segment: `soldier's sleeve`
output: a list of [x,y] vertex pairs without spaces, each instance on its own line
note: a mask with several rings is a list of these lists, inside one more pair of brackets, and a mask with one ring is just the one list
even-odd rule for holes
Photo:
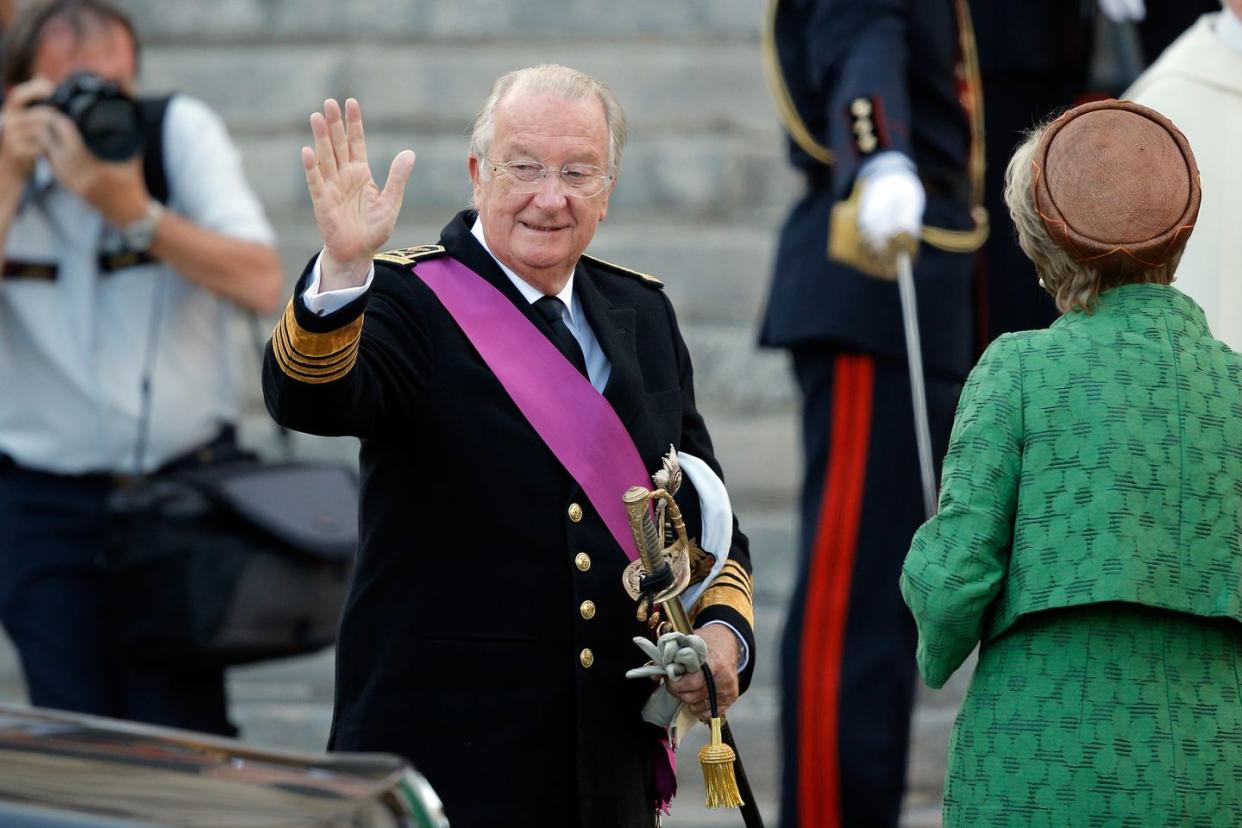
[[842,199],[849,194],[861,164],[878,153],[897,150],[912,158],[910,98],[908,88],[908,1],[904,0],[819,0],[805,34],[817,73],[831,87],[825,98],[828,145],[835,155],[834,186]]
[[415,277],[386,262],[376,261],[376,275],[370,290],[339,309],[321,316],[311,312],[301,298],[310,278],[311,263],[298,281],[288,305],[276,325],[265,350],[262,381],[266,407],[277,422],[291,429],[319,435],[371,437],[412,423],[425,395],[429,345],[416,298],[408,283]]
[[939,512],[917,531],[903,566],[899,587],[918,627],[917,663],[927,685],[941,687],[973,649],[983,631],[988,608],[1002,588],[1008,566],[1021,466],[1023,439],[1021,372],[1016,344],[1007,334],[992,343],[970,374],[959,403],[944,464]]
[[[724,568],[691,609],[691,622],[696,629],[713,620],[729,625],[743,640],[748,658],[739,676],[740,689],[744,692],[750,683],[756,661],[753,598],[751,579],[752,572],[748,538],[741,530],[735,514],[729,556]],[[672,329],[681,388],[683,417],[680,449],[701,459],[723,480],[723,473],[715,457],[711,439],[701,414],[697,411],[693,383],[693,369],[689,354],[680,333],[672,306],[662,293]]]

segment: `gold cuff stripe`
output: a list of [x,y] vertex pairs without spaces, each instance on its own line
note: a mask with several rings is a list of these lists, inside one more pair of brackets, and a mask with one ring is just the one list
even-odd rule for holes
[[273,333],[273,342],[280,347],[282,357],[298,369],[311,374],[320,374],[329,373],[339,368],[356,354],[356,348],[350,348],[338,354],[320,359],[308,357],[297,352],[288,341],[288,333],[284,326],[278,326]]
[[725,606],[731,608],[744,618],[750,627],[754,630],[754,618],[753,603],[750,598],[736,588],[729,586],[723,586],[719,588],[713,585],[703,595],[698,602],[693,615],[695,619],[705,610],[712,606]]
[[342,378],[352,370],[357,358],[357,351],[352,351],[344,362],[321,369],[317,369],[305,367],[289,357],[286,345],[283,340],[283,332],[278,330],[273,336],[273,352],[283,373],[297,381],[309,384],[322,384]]
[[748,597],[752,596],[752,590],[750,584],[741,581],[733,577],[722,575],[713,581],[709,588],[714,588],[717,586],[731,586],[740,590],[745,593]]
[[315,333],[302,328],[297,322],[292,299],[281,321],[289,335],[289,342],[297,352],[311,358],[330,357],[356,345],[361,333],[363,318],[361,314],[354,320],[343,327],[327,333]]
[[293,379],[308,384],[320,384],[335,381],[347,375],[356,364],[363,320],[362,315],[342,328],[325,334],[310,332],[298,325],[292,299],[272,333],[273,353],[282,372]]
[[751,581],[750,576],[741,564],[730,559],[716,578],[704,592],[694,609],[695,616],[710,606],[727,606],[738,612],[754,628],[754,616]]

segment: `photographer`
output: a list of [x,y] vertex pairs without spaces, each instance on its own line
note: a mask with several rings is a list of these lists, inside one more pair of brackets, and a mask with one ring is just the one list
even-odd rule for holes
[[[32,704],[229,734],[222,670],[185,671],[127,663],[108,622],[107,505],[125,476],[189,464],[230,443],[238,409],[229,341],[233,306],[265,313],[273,310],[283,285],[271,229],[244,179],[237,152],[218,117],[198,101],[179,95],[126,109],[124,99],[135,91],[139,47],[130,18],[105,0],[58,0],[28,4],[6,33],[3,74],[5,98],[0,124],[0,362],[0,620],[20,653]],[[100,158],[129,154],[140,143],[146,149],[122,161]],[[114,109],[99,117],[100,100]]]

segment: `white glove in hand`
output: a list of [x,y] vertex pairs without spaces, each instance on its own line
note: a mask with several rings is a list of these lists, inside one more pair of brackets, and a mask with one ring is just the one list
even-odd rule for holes
[[925,192],[910,160],[900,153],[891,151],[876,156],[864,164],[859,173],[862,191],[859,203],[858,223],[860,234],[867,245],[880,252],[885,251],[896,237],[904,233],[917,240],[921,232],[926,199]]
[[1140,21],[1145,18],[1145,5],[1144,0],[1098,0],[1100,10],[1110,19],[1117,22]]
[[653,662],[640,668],[627,670],[626,678],[655,678],[666,677],[670,679],[676,679],[687,673],[700,670],[707,661],[707,645],[703,638],[697,635],[672,632],[662,635],[655,644],[643,637],[635,637],[633,640]]

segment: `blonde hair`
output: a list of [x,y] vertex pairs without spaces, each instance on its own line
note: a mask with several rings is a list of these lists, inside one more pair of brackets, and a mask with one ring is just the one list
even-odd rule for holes
[[1035,152],[1046,129],[1055,117],[1033,129],[1014,152],[1008,163],[1004,179],[1004,199],[1017,232],[1019,246],[1035,266],[1041,285],[1053,298],[1059,311],[1083,310],[1089,312],[1093,309],[1100,293],[1121,284],[1140,283],[1171,284],[1181,257],[1180,250],[1164,264],[1128,277],[1102,274],[1098,269],[1077,261],[1050,237],[1036,207],[1033,188]]

